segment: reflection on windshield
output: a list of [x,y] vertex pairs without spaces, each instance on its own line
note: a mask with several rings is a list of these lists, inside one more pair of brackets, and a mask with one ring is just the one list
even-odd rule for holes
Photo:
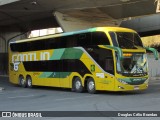
[[122,75],[131,76],[143,76],[147,74],[147,58],[146,54],[141,54],[143,53],[139,54],[135,53],[130,53],[129,55],[128,53],[126,57],[124,53],[124,58],[123,60],[119,60],[117,56],[117,69],[118,73],[121,73]]
[[137,49],[136,46],[143,47],[140,37],[137,35],[139,34],[127,32],[110,32],[110,35],[112,39],[113,43],[114,46],[126,49]]

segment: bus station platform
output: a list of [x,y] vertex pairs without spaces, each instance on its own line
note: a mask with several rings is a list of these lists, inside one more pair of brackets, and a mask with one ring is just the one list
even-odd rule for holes
[[4,88],[2,87],[0,87],[0,91],[4,90]]
[[5,90],[5,87],[4,86],[7,81],[8,83],[8,78],[9,80],[8,75],[0,75],[0,92],[3,90]]

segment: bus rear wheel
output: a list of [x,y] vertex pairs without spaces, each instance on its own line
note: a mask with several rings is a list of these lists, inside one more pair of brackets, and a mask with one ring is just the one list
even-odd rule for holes
[[94,80],[92,79],[94,78],[89,78],[87,82],[87,89],[89,93],[94,94],[96,93],[95,84]]
[[22,87],[26,88],[26,82],[23,76],[21,74],[19,77],[19,85]]
[[29,75],[26,79],[27,82],[26,83],[28,88],[32,88],[33,87],[32,84],[32,80],[30,76]]
[[82,83],[80,77],[76,77],[73,82],[73,88],[72,89],[76,92],[80,93],[83,92],[83,88],[84,89],[82,85]]

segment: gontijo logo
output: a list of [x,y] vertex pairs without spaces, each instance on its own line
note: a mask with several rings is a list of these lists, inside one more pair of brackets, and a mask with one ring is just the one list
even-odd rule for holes
[[45,60],[49,60],[50,58],[50,53],[48,52],[41,52],[37,53],[35,52],[31,52],[29,53],[15,54],[12,55],[12,63],[13,67],[12,65],[14,71],[18,71],[20,62],[27,61],[34,61]]
[[16,62],[27,61],[32,61],[45,60],[49,60],[50,57],[50,53],[48,52],[41,52],[37,53],[35,52],[31,52],[29,53],[15,54],[12,55],[12,63]]

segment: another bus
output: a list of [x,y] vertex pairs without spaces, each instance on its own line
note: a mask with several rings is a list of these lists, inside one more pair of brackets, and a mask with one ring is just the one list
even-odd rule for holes
[[146,49],[151,51],[154,53],[155,59],[158,59],[158,52],[153,48],[144,48],[140,38],[138,34],[133,30],[125,28],[115,27],[98,27],[85,30],[74,32],[65,33],[34,38],[11,42],[10,41],[9,48],[9,78],[11,83],[19,85],[23,87],[44,86],[58,87],[69,88],[76,92],[82,92],[86,90],[90,93],[94,93],[98,90],[109,91],[128,91],[143,90],[147,89],[148,85],[149,76],[148,75],[148,64],[147,60]]

